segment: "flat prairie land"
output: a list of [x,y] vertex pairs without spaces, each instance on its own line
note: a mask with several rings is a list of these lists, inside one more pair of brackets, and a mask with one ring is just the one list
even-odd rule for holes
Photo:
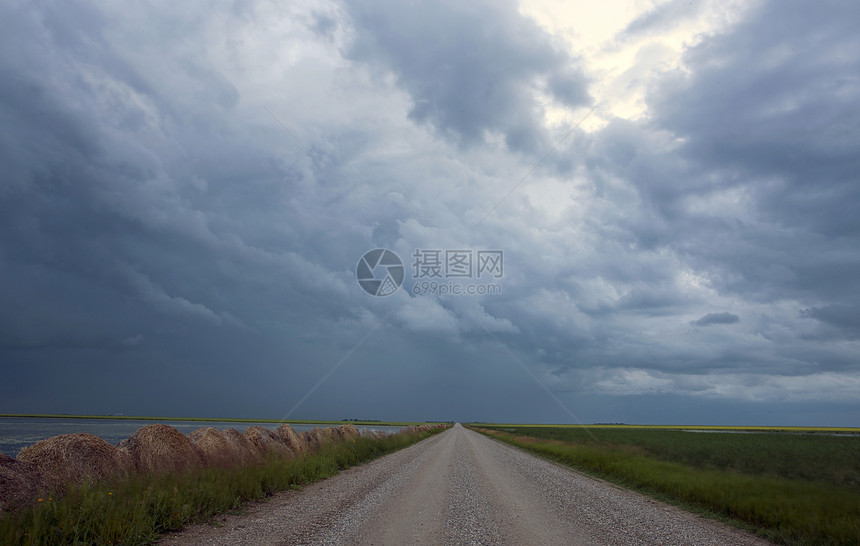
[[798,427],[684,427],[662,426],[637,427],[613,425],[595,426],[559,426],[481,425],[480,431],[497,439],[585,472],[710,516],[726,520],[777,542],[791,544],[860,544],[860,436],[857,429]]
[[666,430],[708,431],[771,432],[792,432],[860,434],[860,427],[795,426],[740,425],[647,425],[625,424],[570,424],[560,425],[554,424],[474,423],[475,426],[485,426],[489,428],[495,428],[502,427],[523,429],[530,428],[575,429],[604,430],[609,429]]

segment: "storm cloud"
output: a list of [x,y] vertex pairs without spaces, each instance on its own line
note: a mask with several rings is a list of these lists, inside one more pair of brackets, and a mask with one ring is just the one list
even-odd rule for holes
[[[860,222],[854,208],[860,198],[860,42],[855,29],[860,10],[854,3],[757,2],[744,8],[713,2],[661,2],[626,21],[608,41],[580,51],[513,2],[245,3],[218,11],[202,3],[155,7],[79,1],[53,5],[10,1],[0,11],[0,412],[111,413],[246,417],[429,419],[568,422],[662,422],[683,417],[694,423],[857,424],[860,395]],[[497,292],[480,295],[427,294],[413,272],[416,250],[503,250],[505,264]],[[386,247],[400,255],[408,276],[400,290],[382,299],[366,294],[355,280],[356,265],[364,251]],[[623,77],[587,62],[596,51],[630,51],[630,58],[645,59],[692,22],[704,26],[676,61],[648,71],[633,65]],[[601,91],[612,76],[635,88],[643,113],[625,117]],[[590,125],[576,126],[596,106]]]
[[726,312],[721,313],[710,313],[697,320],[691,322],[692,325],[697,326],[707,326],[717,324],[733,324],[740,321],[739,316]]

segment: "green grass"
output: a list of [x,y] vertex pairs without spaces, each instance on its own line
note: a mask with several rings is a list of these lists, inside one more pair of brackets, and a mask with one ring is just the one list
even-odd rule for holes
[[622,428],[599,430],[565,427],[506,427],[482,429],[500,440],[586,472],[753,530],[766,538],[785,544],[860,544],[860,438],[789,434],[700,434],[671,430],[649,430]]
[[860,427],[805,426],[800,426],[738,425],[654,425],[632,424],[542,424],[474,422],[473,426],[529,428],[560,428],[597,430],[604,429],[633,429],[650,430],[654,429],[671,430],[696,430],[729,431],[774,432],[803,432],[826,433],[847,433],[860,434]]
[[289,460],[271,460],[264,465],[247,467],[234,470],[201,469],[178,475],[174,474],[157,477],[136,477],[115,483],[71,488],[61,499],[47,495],[34,505],[20,508],[0,519],[0,544],[144,544],[156,540],[160,534],[177,529],[189,524],[204,522],[216,514],[241,508],[248,502],[263,499],[276,492],[302,486],[333,475],[342,470],[403,448],[427,437],[433,433],[416,433],[405,435],[394,435],[381,439],[362,438],[325,446],[320,452]]
[[663,461],[679,463],[696,468],[734,471],[744,473],[794,479],[815,480],[856,489],[860,488],[860,437],[851,435],[835,436],[816,434],[788,434],[760,433],[742,434],[696,433],[677,430],[661,430],[634,428],[595,429],[551,427],[530,428],[504,427],[501,430],[532,437],[585,445],[598,446],[640,453]]
[[[289,424],[330,425],[353,424],[359,426],[401,426],[426,424],[424,422],[393,422],[371,421],[344,421],[304,420],[261,419],[227,418],[185,417],[138,416],[90,415],[56,414],[0,414],[0,418],[51,418],[111,420],[158,421],[221,422],[250,423]],[[425,422],[433,425],[437,422]]]

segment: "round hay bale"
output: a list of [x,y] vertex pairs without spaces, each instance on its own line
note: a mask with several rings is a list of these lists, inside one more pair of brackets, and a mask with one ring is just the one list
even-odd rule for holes
[[414,425],[409,425],[401,428],[398,433],[401,434],[415,433],[419,431],[418,427]]
[[308,446],[304,438],[297,433],[289,424],[282,424],[274,431],[289,448],[295,456],[300,456],[304,454],[308,451]]
[[312,431],[305,430],[300,433],[304,441],[307,446],[308,452],[314,453],[318,451],[321,446],[320,441],[317,435]]
[[423,432],[427,432],[431,430],[431,425],[427,424],[423,424],[418,426],[418,429]]
[[47,490],[44,482],[39,474],[37,467],[31,463],[20,461],[0,452],[0,518],[4,512],[38,499],[38,494]]
[[201,456],[197,452],[189,439],[175,428],[164,424],[152,424],[140,428],[129,438],[120,442],[118,446],[120,450],[128,453],[137,472],[152,473],[182,472],[200,466],[202,462]]
[[223,434],[213,427],[208,427],[192,431],[188,435],[190,441],[201,457],[204,465],[223,468],[230,468],[238,466],[242,464],[242,458],[237,452],[233,445]]
[[338,442],[344,439],[337,427],[327,427],[322,430],[329,438],[329,442]]
[[35,466],[49,488],[61,493],[69,483],[94,483],[129,473],[131,462],[129,456],[99,437],[84,433],[76,433],[51,437],[21,450],[18,455],[17,459]]
[[254,444],[260,454],[265,458],[272,456],[279,458],[291,458],[295,455],[274,431],[262,426],[255,425],[247,428],[244,435]]
[[346,440],[354,440],[361,437],[359,432],[353,424],[346,424],[338,427],[341,437]]
[[220,432],[231,445],[239,460],[241,465],[249,465],[260,464],[263,462],[263,458],[258,451],[255,445],[243,434],[235,428],[229,428]]
[[326,433],[324,429],[319,427],[315,427],[309,432],[314,436],[316,444],[321,447],[331,442],[331,438],[330,434]]
[[340,429],[336,427],[331,426],[324,429],[325,433],[330,437],[332,442],[338,442],[343,440],[344,438]]
[[319,427],[315,427],[310,431],[317,439],[320,446],[330,444],[340,439],[340,433],[333,427],[329,427],[323,428]]
[[380,430],[363,428],[360,432],[361,436],[364,437],[374,439],[381,439],[386,437],[387,435],[385,432]]

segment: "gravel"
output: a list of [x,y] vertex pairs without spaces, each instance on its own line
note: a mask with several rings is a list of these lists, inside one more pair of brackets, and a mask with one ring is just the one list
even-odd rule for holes
[[253,506],[243,515],[220,516],[208,525],[190,527],[163,540],[162,544],[601,544],[680,544],[725,545],[768,544],[763,540],[733,528],[578,473],[490,439],[458,426],[403,450],[296,491],[278,494],[267,502]]

